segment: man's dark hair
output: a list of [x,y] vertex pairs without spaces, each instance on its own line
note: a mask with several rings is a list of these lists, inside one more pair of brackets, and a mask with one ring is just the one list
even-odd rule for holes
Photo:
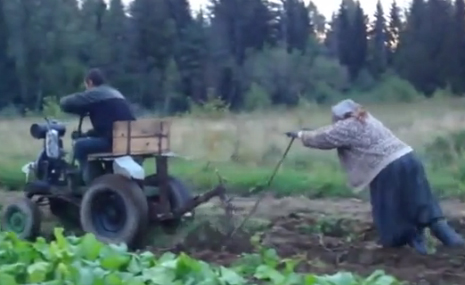
[[102,71],[100,69],[96,68],[93,68],[89,70],[85,78],[86,81],[90,81],[94,86],[99,86],[103,84],[105,84],[106,80],[104,75]]

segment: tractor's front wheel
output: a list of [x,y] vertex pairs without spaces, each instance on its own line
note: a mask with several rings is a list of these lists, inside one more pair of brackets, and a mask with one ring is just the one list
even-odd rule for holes
[[148,214],[148,207],[146,198],[143,191],[136,182],[117,174],[107,174],[96,179],[90,186],[86,192],[81,203],[80,214],[81,225],[84,231],[92,233],[101,241],[109,243],[124,243],[133,248],[138,246],[139,235],[144,233],[147,226]]
[[40,233],[41,223],[41,213],[39,208],[37,204],[30,200],[29,198],[23,197],[5,206],[2,212],[1,219],[1,226],[2,230],[16,233],[17,236],[22,239],[31,240],[35,239]]

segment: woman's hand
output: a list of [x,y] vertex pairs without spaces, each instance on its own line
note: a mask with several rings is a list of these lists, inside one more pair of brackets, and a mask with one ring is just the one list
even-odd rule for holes
[[301,131],[289,131],[291,132],[287,132],[285,133],[287,137],[292,138],[300,138],[301,136]]

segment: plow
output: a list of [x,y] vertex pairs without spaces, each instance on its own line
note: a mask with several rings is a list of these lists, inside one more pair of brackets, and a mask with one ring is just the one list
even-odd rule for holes
[[[87,165],[78,167],[74,158],[68,159],[68,153],[64,148],[63,138],[66,134],[65,123],[45,118],[45,122],[32,124],[30,128],[30,135],[35,139],[43,141],[43,147],[35,160],[25,165],[22,169],[26,177],[24,196],[4,206],[1,221],[1,229],[14,232],[22,239],[33,239],[39,235],[41,230],[41,207],[48,207],[51,213],[61,221],[79,226],[83,231],[94,234],[99,240],[109,243],[124,243],[133,248],[139,247],[143,242],[149,227],[160,227],[166,231],[173,233],[185,218],[195,218],[195,208],[216,197],[220,201],[219,205],[224,211],[224,224],[227,228],[225,238],[231,238],[254,214],[264,196],[260,196],[253,207],[239,224],[232,223],[235,210],[234,198],[228,195],[226,181],[220,174],[218,170],[214,170],[218,178],[218,184],[209,191],[197,195],[179,178],[169,175],[169,158],[179,157],[170,150],[171,121],[167,119],[145,119],[115,122],[113,127],[112,150],[107,153],[98,153],[87,156]],[[258,194],[271,185],[274,178],[293,143],[293,138],[266,183],[250,190],[251,194]],[[82,131],[84,116],[80,118],[78,127],[71,135],[72,143],[89,135]],[[155,173],[146,175],[144,165],[151,159],[155,167]],[[83,179],[84,175],[83,170],[86,174],[87,179]]]

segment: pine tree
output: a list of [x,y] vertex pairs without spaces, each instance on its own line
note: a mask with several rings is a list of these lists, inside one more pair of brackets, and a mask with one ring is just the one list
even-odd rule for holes
[[286,44],[288,52],[291,52],[296,49],[302,52],[305,52],[306,46],[310,35],[312,31],[309,12],[304,2],[300,0],[284,0],[283,3],[282,11],[280,19],[280,24],[282,31],[282,36],[283,40]]
[[108,62],[105,64],[106,68],[106,75],[111,78],[113,83],[119,86],[120,90],[125,94],[131,95],[132,84],[125,78],[131,67],[130,62],[130,49],[131,47],[129,43],[134,39],[130,37],[129,30],[129,22],[126,14],[124,5],[122,0],[111,0],[109,3],[109,8],[106,17],[104,18],[102,32],[108,52],[107,53]]
[[370,34],[370,47],[371,51],[370,62],[370,69],[372,73],[375,77],[379,77],[383,73],[386,71],[387,67],[388,56],[387,41],[387,32],[386,21],[384,17],[384,12],[380,1],[378,0],[374,17],[375,19],[373,28]]
[[347,5],[346,1],[343,1],[340,7],[338,17],[338,38],[337,36],[339,61],[348,68],[351,79],[354,80],[358,77],[359,72],[363,69],[366,63],[368,46],[367,39],[367,32],[366,17],[361,7],[359,2],[356,2],[353,17],[350,14],[350,6]]
[[169,11],[165,0],[134,0],[130,8],[132,19],[132,30],[134,33],[133,51],[138,75],[138,86],[140,102],[146,106],[151,107],[161,107],[164,102],[163,92],[165,88],[163,85],[167,67],[174,55],[174,46],[176,33],[174,21],[170,17]]
[[454,92],[458,94],[462,94],[465,93],[465,80],[464,82],[465,74],[465,0],[455,0],[454,7],[454,14],[452,19],[451,40],[451,48],[450,53],[452,56],[452,60],[450,63],[450,67],[449,75],[451,87]]
[[367,20],[366,16],[359,2],[357,1],[356,6],[355,14],[353,22],[353,29],[352,34],[353,38],[352,45],[352,51],[353,53],[352,58],[352,62],[349,66],[349,71],[353,79],[357,78],[360,71],[364,68],[366,64],[368,47]]
[[388,58],[388,63],[391,67],[394,63],[394,58],[396,53],[400,38],[400,34],[402,30],[402,23],[400,15],[400,9],[395,0],[394,0],[391,5],[389,16],[389,23],[387,29],[387,36]]
[[15,63],[13,59],[9,54],[9,48],[10,36],[8,24],[5,15],[5,0],[0,0],[0,38],[3,40],[0,40],[0,94],[3,94],[0,97],[0,106],[4,106],[8,105],[12,103],[17,103],[15,91],[18,87],[17,76],[15,67]]

